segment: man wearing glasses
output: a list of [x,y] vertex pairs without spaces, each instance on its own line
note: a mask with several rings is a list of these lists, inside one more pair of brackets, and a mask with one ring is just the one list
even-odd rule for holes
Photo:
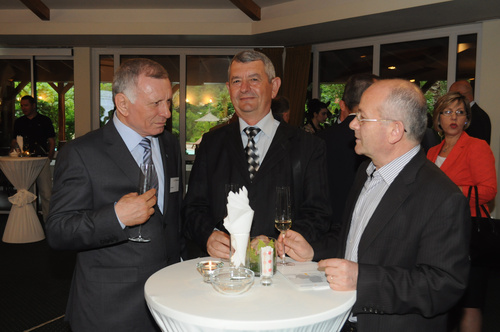
[[420,331],[447,331],[447,313],[460,298],[466,286],[469,267],[468,251],[469,233],[469,213],[466,199],[454,183],[432,163],[428,161],[420,146],[426,127],[426,101],[420,89],[415,85],[407,81],[397,79],[377,81],[362,96],[357,116],[349,126],[355,131],[356,141],[355,152],[371,158],[361,165],[347,201],[341,232],[338,240],[331,238],[311,246],[295,231],[287,231],[285,241],[287,254],[298,260],[315,260],[333,257],[319,262],[319,267],[324,269],[331,288],[335,290],[357,290],[357,298],[343,331]]

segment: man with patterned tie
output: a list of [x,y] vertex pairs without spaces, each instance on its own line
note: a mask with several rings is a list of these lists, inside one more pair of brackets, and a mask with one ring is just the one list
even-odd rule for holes
[[222,222],[226,212],[225,184],[236,184],[247,188],[251,208],[255,211],[250,236],[265,235],[277,238],[279,234],[274,225],[275,209],[275,192],[277,186],[290,186],[292,194],[293,227],[310,240],[314,240],[327,231],[330,212],[326,175],[325,147],[323,141],[287,124],[274,119],[271,110],[271,101],[276,96],[281,84],[280,78],[275,76],[273,64],[264,54],[254,51],[243,51],[234,56],[229,68],[227,87],[239,120],[204,135],[191,172],[188,190],[185,200],[185,217],[186,235],[204,251],[214,257],[229,258],[229,236],[223,229]]
[[[156,62],[146,59],[132,59],[124,62],[115,74],[113,85],[113,93],[116,110],[112,120],[103,127],[69,143],[60,151],[54,172],[54,187],[49,216],[46,227],[48,243],[55,249],[78,251],[77,258],[66,315],[74,332],[87,331],[157,331],[158,328],[147,307],[143,292],[145,282],[153,273],[170,264],[180,261],[181,242],[180,227],[180,212],[182,193],[180,144],[175,137],[164,130],[167,119],[171,116],[170,107],[172,95],[171,83],[164,68]],[[157,189],[151,189],[142,195],[138,195],[140,170],[139,165],[145,163],[154,163],[156,172]],[[146,243],[133,242],[128,239],[138,235],[138,225],[142,225],[141,235],[151,240]]]

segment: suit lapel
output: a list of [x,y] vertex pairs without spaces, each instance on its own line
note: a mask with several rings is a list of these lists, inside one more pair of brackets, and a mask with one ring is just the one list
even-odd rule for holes
[[292,136],[292,132],[291,127],[286,126],[281,122],[275,134],[275,135],[267,152],[264,160],[259,168],[253,181],[255,182],[259,181],[260,178],[264,178],[266,174],[272,170],[274,166],[284,158],[288,157],[288,152],[291,147],[290,138]]
[[[163,133],[159,136],[160,150],[161,154],[164,173],[164,196],[163,213],[165,216],[168,206],[168,200],[170,191],[170,187],[171,177],[173,174],[168,173],[175,171],[174,158],[169,158],[169,155],[173,156],[173,150],[169,143],[167,135]],[[178,189],[181,190],[181,188]]]
[[422,149],[403,169],[390,186],[377,207],[364,231],[359,244],[358,253],[358,260],[360,260],[362,256],[368,249],[373,241],[387,224],[394,218],[397,218],[397,213],[400,207],[407,199],[411,191],[411,185],[415,180],[417,172],[422,166],[426,159]]
[[109,121],[107,125],[103,129],[103,138],[106,151],[110,157],[110,158],[124,174],[124,175],[131,183],[135,187],[139,187],[139,174],[140,170],[131,154],[115,127],[112,121]]
[[247,186],[251,183],[248,170],[248,165],[246,159],[246,157],[242,143],[241,135],[239,129],[239,122],[237,121],[229,125],[226,134],[227,137],[223,140],[227,145],[228,150],[230,159],[232,164],[236,165],[235,169],[240,173],[242,178],[245,179]]

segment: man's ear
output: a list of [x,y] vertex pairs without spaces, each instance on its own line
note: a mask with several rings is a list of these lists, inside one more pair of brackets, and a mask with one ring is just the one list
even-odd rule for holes
[[394,144],[402,140],[403,137],[405,132],[404,126],[402,122],[400,121],[395,121],[391,123],[391,130],[389,134],[389,143]]
[[116,109],[120,114],[124,116],[128,116],[129,110],[129,104],[130,102],[128,98],[123,93],[119,93],[115,95],[115,103]]
[[275,98],[278,93],[279,89],[281,85],[281,79],[279,77],[275,77],[274,79],[273,77],[271,84],[272,82],[272,98]]

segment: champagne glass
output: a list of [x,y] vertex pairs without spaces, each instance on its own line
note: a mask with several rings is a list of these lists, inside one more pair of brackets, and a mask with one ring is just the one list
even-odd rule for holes
[[[156,171],[155,172],[154,164],[141,164],[140,168],[141,170],[140,174],[139,187],[139,194],[141,195],[152,188],[152,183],[153,177]],[[134,242],[145,243],[152,241],[150,238],[146,238],[141,235],[142,224],[138,228],[138,235],[135,237],[130,237],[129,240]]]
[[[275,226],[278,231],[280,231],[280,235],[282,235],[284,241],[286,231],[290,229],[292,225],[291,206],[290,187],[276,187],[276,199],[275,222]],[[283,253],[282,260],[277,263],[277,265],[284,266],[292,266],[295,265],[291,262],[286,262],[285,257],[285,246],[283,241]]]

